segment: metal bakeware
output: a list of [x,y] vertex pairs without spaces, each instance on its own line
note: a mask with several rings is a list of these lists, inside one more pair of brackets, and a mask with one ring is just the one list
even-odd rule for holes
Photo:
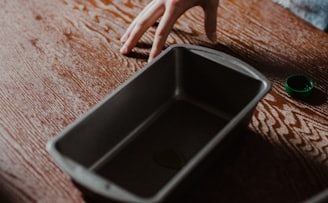
[[206,157],[210,156],[216,149],[221,147],[220,143],[230,136],[235,136],[234,130],[245,127],[248,123],[258,102],[266,95],[270,88],[270,82],[261,74],[249,65],[227,54],[199,46],[185,45],[175,45],[168,48],[159,56],[123,84],[85,115],[66,128],[61,134],[49,141],[47,148],[50,154],[58,165],[80,186],[105,199],[121,202],[138,202],[148,203],[163,202],[184,181],[191,177],[192,172],[200,165],[207,164]]

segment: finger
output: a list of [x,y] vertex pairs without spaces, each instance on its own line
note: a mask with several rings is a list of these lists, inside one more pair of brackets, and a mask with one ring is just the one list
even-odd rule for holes
[[212,41],[215,42],[217,38],[216,32],[217,20],[217,14],[218,0],[209,0],[211,1],[207,1],[207,4],[202,8],[204,8],[205,16],[205,29],[207,37]]
[[150,61],[155,57],[161,52],[167,38],[174,24],[183,11],[178,12],[173,10],[175,9],[173,8],[167,8],[157,28],[155,35],[154,40],[151,51],[149,57],[148,61]]
[[141,17],[145,15],[145,13],[150,12],[148,11],[152,8],[150,7],[153,7],[154,1],[153,1],[149,3],[138,15],[132,22],[129,26],[125,32],[122,36],[121,38],[121,42],[125,43],[124,42],[126,41],[130,34],[133,29],[138,21],[139,21]]
[[128,35],[128,36],[121,49],[121,53],[126,54],[130,52],[132,48],[136,45],[138,41],[148,28],[154,24],[158,18],[162,15],[164,11],[164,7],[160,5],[154,5],[155,6],[149,7],[149,12],[146,12],[136,20],[136,22],[131,30]]

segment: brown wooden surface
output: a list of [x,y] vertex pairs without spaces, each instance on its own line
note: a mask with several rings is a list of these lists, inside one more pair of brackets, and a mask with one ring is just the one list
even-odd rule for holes
[[[81,194],[63,172],[55,165],[45,149],[47,141],[58,134],[70,123],[79,117],[102,99],[128,78],[145,65],[155,28],[151,28],[143,38],[136,51],[128,56],[119,55],[120,44],[119,39],[131,21],[147,3],[147,1],[127,0],[62,0],[52,1],[30,0],[1,0],[0,5],[0,195],[1,202],[84,202]],[[271,92],[260,102],[240,145],[236,147],[235,152],[216,165],[195,185],[191,187],[186,196],[186,202],[299,202],[307,199],[328,187],[328,35],[316,29],[269,0],[221,0],[218,14],[218,43],[213,45],[208,42],[203,31],[203,14],[200,8],[191,9],[179,19],[166,44],[187,43],[211,47],[241,58],[254,66],[271,80],[273,85]],[[316,90],[308,101],[298,101],[286,95],[284,88],[284,79],[290,73],[305,73],[315,80]]]

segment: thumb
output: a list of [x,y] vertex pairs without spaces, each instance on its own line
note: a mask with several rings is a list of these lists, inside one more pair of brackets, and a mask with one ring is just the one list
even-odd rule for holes
[[218,0],[207,0],[204,6],[203,7],[205,15],[205,19],[204,24],[207,37],[212,41],[215,42],[217,38],[216,34],[217,16]]

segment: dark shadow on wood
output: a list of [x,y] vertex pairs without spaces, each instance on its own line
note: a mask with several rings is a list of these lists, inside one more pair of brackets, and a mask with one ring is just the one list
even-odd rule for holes
[[316,88],[315,87],[311,95],[305,99],[303,101],[309,104],[314,106],[318,106],[323,104],[327,102],[327,98],[325,93],[320,90]]
[[149,49],[149,51],[152,47],[152,44],[147,43],[143,42],[138,42],[136,45],[137,48],[145,49]]
[[132,51],[124,56],[126,56],[126,57],[139,59],[146,60],[148,59],[149,55],[147,54],[142,53],[134,51]]

